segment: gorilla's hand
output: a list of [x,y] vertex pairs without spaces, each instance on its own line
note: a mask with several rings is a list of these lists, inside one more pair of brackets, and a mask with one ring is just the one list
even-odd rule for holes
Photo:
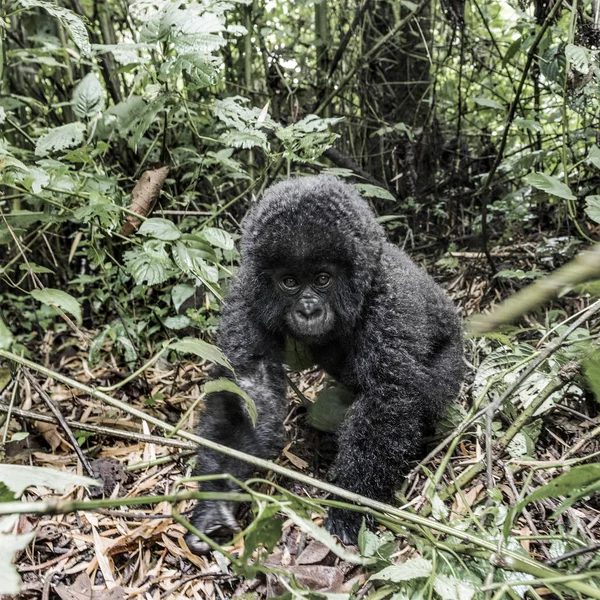
[[325,522],[326,529],[332,534],[336,536],[346,545],[355,545],[358,539],[358,535],[363,517],[362,513],[336,508],[330,508],[328,512],[328,516]]
[[[221,501],[199,501],[196,506],[191,522],[197,529],[208,536],[220,544],[228,543],[240,530],[234,515],[232,503]],[[208,553],[210,549],[209,545],[201,540],[195,535],[189,532],[186,536],[186,542],[191,551],[198,555]]]

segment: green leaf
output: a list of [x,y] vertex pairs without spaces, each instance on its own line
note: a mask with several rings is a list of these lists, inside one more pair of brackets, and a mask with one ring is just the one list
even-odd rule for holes
[[156,285],[164,282],[174,273],[173,264],[168,255],[164,242],[157,240],[151,240],[144,242],[142,248],[138,248],[125,252],[124,257],[124,261],[125,265],[138,285],[143,285],[146,281],[148,285]]
[[536,279],[545,276],[545,273],[540,271],[528,271],[526,272],[520,269],[514,270],[503,270],[496,273],[494,277],[498,278],[507,279],[516,279],[520,280],[531,279]]
[[585,198],[586,202],[586,206],[585,211],[589,218],[593,221],[600,224],[600,195],[592,195]]
[[490,108],[498,109],[502,109],[504,108],[501,104],[494,100],[479,96],[474,98],[473,97],[474,102],[482,106]]
[[279,512],[279,508],[276,504],[268,505],[261,503],[260,509],[256,515],[244,538],[244,547],[243,560],[247,562],[259,545],[270,550],[274,549],[281,536],[283,520],[275,514]]
[[203,359],[223,366],[233,372],[233,368],[223,353],[218,347],[196,338],[188,337],[170,344],[170,348],[181,352],[194,354]]
[[339,135],[329,129],[343,118],[323,118],[310,114],[301,120],[275,132],[277,137],[281,140],[285,149],[283,154],[285,158],[302,162],[317,160],[327,149],[331,147]]
[[208,264],[204,259],[202,255],[202,251],[187,246],[181,242],[178,241],[173,251],[174,259],[178,267],[184,272],[192,275],[197,278],[202,282],[206,281],[210,283],[214,283],[218,282],[218,270],[213,266]]
[[308,411],[308,423],[312,426],[319,430],[327,432],[336,432],[345,418],[347,412],[354,400],[354,394],[344,387],[338,384],[338,385],[327,387],[321,390],[317,395],[315,402],[310,405]]
[[587,162],[593,164],[595,167],[600,169],[600,148],[594,143],[591,148],[588,156],[586,159]]
[[187,316],[183,315],[176,315],[165,318],[163,322],[164,326],[170,329],[177,330],[183,329],[191,324],[191,320]]
[[213,227],[206,227],[201,232],[205,239],[212,245],[225,250],[231,250],[234,246],[234,242],[232,237],[227,231]]
[[516,54],[520,50],[523,40],[522,36],[512,42],[506,52],[502,61],[504,67]]
[[217,72],[214,64],[210,64],[210,56],[189,53],[182,54],[170,60],[165,61],[161,66],[160,71],[160,81],[168,81],[186,72],[192,84],[198,89],[206,87],[215,83]]
[[586,487],[591,484],[600,482],[600,463],[594,463],[574,467],[569,471],[560,475],[542,487],[538,488],[524,499],[519,505],[521,508],[532,502],[549,498],[557,498],[561,496],[569,496]]
[[358,544],[361,555],[368,557],[378,556],[382,558],[389,558],[389,554],[393,553],[396,547],[394,533],[386,531],[379,535],[372,532],[368,529],[364,520],[359,531]]
[[35,151],[35,156],[45,156],[52,151],[57,151],[76,146],[78,146],[82,143],[85,130],[84,123],[74,122],[56,128],[41,136],[37,141]]
[[526,129],[534,133],[542,131],[542,127],[539,122],[531,119],[518,118],[514,120],[514,125],[521,128]]
[[12,333],[0,317],[0,349],[8,350],[12,344],[14,339]]
[[4,464],[0,463],[0,482],[4,483],[8,489],[13,493],[14,498],[19,498],[28,487],[37,486],[43,486],[62,493],[70,486],[81,486],[86,487],[97,486],[98,482],[91,478],[78,475],[74,473],[56,470],[48,468],[23,465]]
[[19,270],[24,271],[30,272],[38,274],[54,274],[54,271],[46,267],[37,264],[33,262],[26,263],[28,264],[22,263],[19,266]]
[[21,535],[17,535],[2,533],[4,529],[8,530],[6,523],[10,519],[2,519],[0,522],[0,573],[2,573],[0,580],[0,594],[13,595],[17,595],[21,590],[21,579],[14,566],[13,562],[16,553],[25,549],[35,536],[36,531]]
[[73,93],[73,109],[76,115],[81,118],[90,118],[95,116],[102,111],[105,105],[105,92],[100,82],[94,73],[88,73],[80,82],[76,87]]
[[569,200],[574,200],[576,199],[568,186],[555,177],[547,175],[543,173],[535,173],[527,176],[525,180],[529,185],[555,196]]
[[57,289],[49,288],[45,288],[41,289],[36,289],[30,292],[32,297],[45,304],[61,310],[74,316],[78,324],[82,323],[81,307],[79,301],[68,293]]
[[565,54],[568,60],[576,70],[583,74],[587,74],[589,72],[590,56],[590,51],[584,47],[568,43],[565,48]]
[[387,567],[371,576],[370,580],[382,580],[397,583],[414,579],[428,577],[433,569],[432,561],[419,557],[414,557],[400,564]]
[[9,368],[0,368],[0,392],[4,391],[8,385],[12,380],[12,374]]
[[354,187],[360,192],[362,196],[379,198],[381,199],[395,201],[394,196],[387,190],[379,186],[368,184],[354,184]]
[[73,40],[83,55],[88,57],[91,53],[91,47],[86,27],[82,19],[76,14],[70,10],[48,1],[44,0],[18,0],[18,3],[25,8],[41,8],[59,20],[62,25],[68,30]]
[[144,221],[137,232],[142,235],[153,237],[160,240],[167,241],[173,241],[178,239],[181,237],[181,233],[174,223],[168,220],[161,218],[151,218]]
[[[590,388],[593,392],[598,402],[600,402],[600,351],[596,350],[591,356],[584,360],[583,367],[586,380]],[[0,340],[1,338],[1,331],[0,333]]]
[[439,573],[435,575],[433,582],[433,588],[442,599],[443,600],[471,600],[475,594],[475,589],[472,583],[465,581]]
[[46,220],[47,214],[43,212],[35,212],[24,209],[19,210],[13,210],[5,216],[10,226],[24,227],[28,227],[36,222]]
[[204,393],[209,394],[219,392],[229,392],[240,396],[244,402],[244,405],[251,419],[253,425],[256,426],[258,415],[254,400],[234,382],[226,378],[219,378],[219,379],[207,382],[204,386]]
[[301,342],[301,341],[286,337],[284,355],[284,362],[292,371],[301,371],[315,365],[316,361],[311,355],[308,345]]
[[196,288],[189,284],[177,284],[172,288],[171,293],[172,300],[176,311],[179,311],[184,302],[189,298],[194,295]]

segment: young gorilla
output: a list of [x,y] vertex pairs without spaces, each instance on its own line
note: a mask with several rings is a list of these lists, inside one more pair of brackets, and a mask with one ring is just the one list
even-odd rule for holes
[[[423,431],[437,420],[445,404],[457,395],[463,373],[463,354],[460,322],[454,307],[437,284],[386,238],[370,207],[353,187],[327,175],[289,180],[272,186],[245,218],[241,246],[242,262],[222,314],[218,341],[235,370],[239,386],[255,400],[259,421],[254,428],[238,396],[230,393],[216,393],[207,398],[197,434],[259,457],[272,457],[280,447],[286,413],[286,387],[283,363],[286,337],[303,342],[318,365],[355,392],[355,400],[339,434],[339,452],[333,468],[338,486],[378,500],[389,501],[420,444]],[[201,531],[216,539],[229,539],[237,529],[232,503],[204,501],[197,503],[192,522]],[[199,448],[197,475],[230,473],[242,481],[252,473],[252,466],[207,449]],[[360,514],[331,508],[325,526],[345,543],[355,542],[361,520]],[[202,483],[202,490],[221,491],[233,489],[229,481]],[[207,546],[190,534],[187,545],[199,553]]]

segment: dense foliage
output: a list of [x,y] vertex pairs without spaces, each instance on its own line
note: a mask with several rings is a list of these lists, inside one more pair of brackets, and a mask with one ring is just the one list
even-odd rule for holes
[[[341,548],[310,520],[319,505],[278,488],[276,497],[250,486],[257,521],[246,532],[242,555],[228,555],[235,572],[250,578],[261,570],[255,547],[274,549],[282,529],[277,512],[330,548],[342,560],[367,565],[376,574],[360,593],[383,597],[498,598],[504,596],[599,597],[597,540],[600,367],[598,305],[600,266],[558,269],[600,237],[600,28],[597,1],[529,1],[289,0],[98,0],[0,0],[0,352],[58,368],[66,345],[77,349],[84,374],[111,365],[120,372],[95,396],[97,403],[156,364],[175,365],[187,353],[214,362],[227,362],[210,343],[221,301],[238,260],[239,224],[250,202],[275,180],[288,176],[327,171],[351,180],[376,209],[391,238],[433,268],[467,316],[554,272],[552,292],[528,302],[538,311],[518,323],[468,341],[473,369],[463,400],[450,411],[440,434],[453,435],[415,479],[400,494],[412,507],[409,516],[368,509],[389,527],[384,536],[362,531],[359,556]],[[164,401],[170,390],[151,391],[147,379],[140,394],[147,412],[182,425],[196,402],[181,406],[175,417]],[[10,372],[6,361],[0,369],[0,407],[17,401],[32,372]],[[326,387],[310,410],[313,422],[336,421],[335,405],[347,406],[337,388]],[[30,475],[1,470],[0,477],[12,491],[0,499],[19,499]],[[558,413],[582,420],[558,435],[544,425]],[[8,417],[2,442],[23,440],[25,425]],[[417,553],[400,565],[392,531]],[[63,491],[45,473],[28,483]],[[285,593],[307,598],[296,581],[285,582]],[[85,448],[91,433],[78,430],[76,442]],[[13,558],[0,552],[0,571]],[[27,541],[6,544],[11,554]],[[456,463],[470,452],[470,464]]]

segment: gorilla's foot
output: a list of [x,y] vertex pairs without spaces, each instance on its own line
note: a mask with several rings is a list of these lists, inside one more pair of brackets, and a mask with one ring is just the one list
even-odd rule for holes
[[324,525],[327,530],[332,534],[338,537],[344,545],[353,545],[357,544],[359,531],[362,523],[363,515],[357,512],[335,508],[330,508],[329,513]]
[[[225,544],[231,540],[240,530],[233,512],[233,504],[225,502],[207,502],[198,502],[191,523],[200,531],[221,545]],[[185,538],[186,543],[192,552],[199,555],[206,554],[211,551],[210,546],[192,533],[188,533]]]

